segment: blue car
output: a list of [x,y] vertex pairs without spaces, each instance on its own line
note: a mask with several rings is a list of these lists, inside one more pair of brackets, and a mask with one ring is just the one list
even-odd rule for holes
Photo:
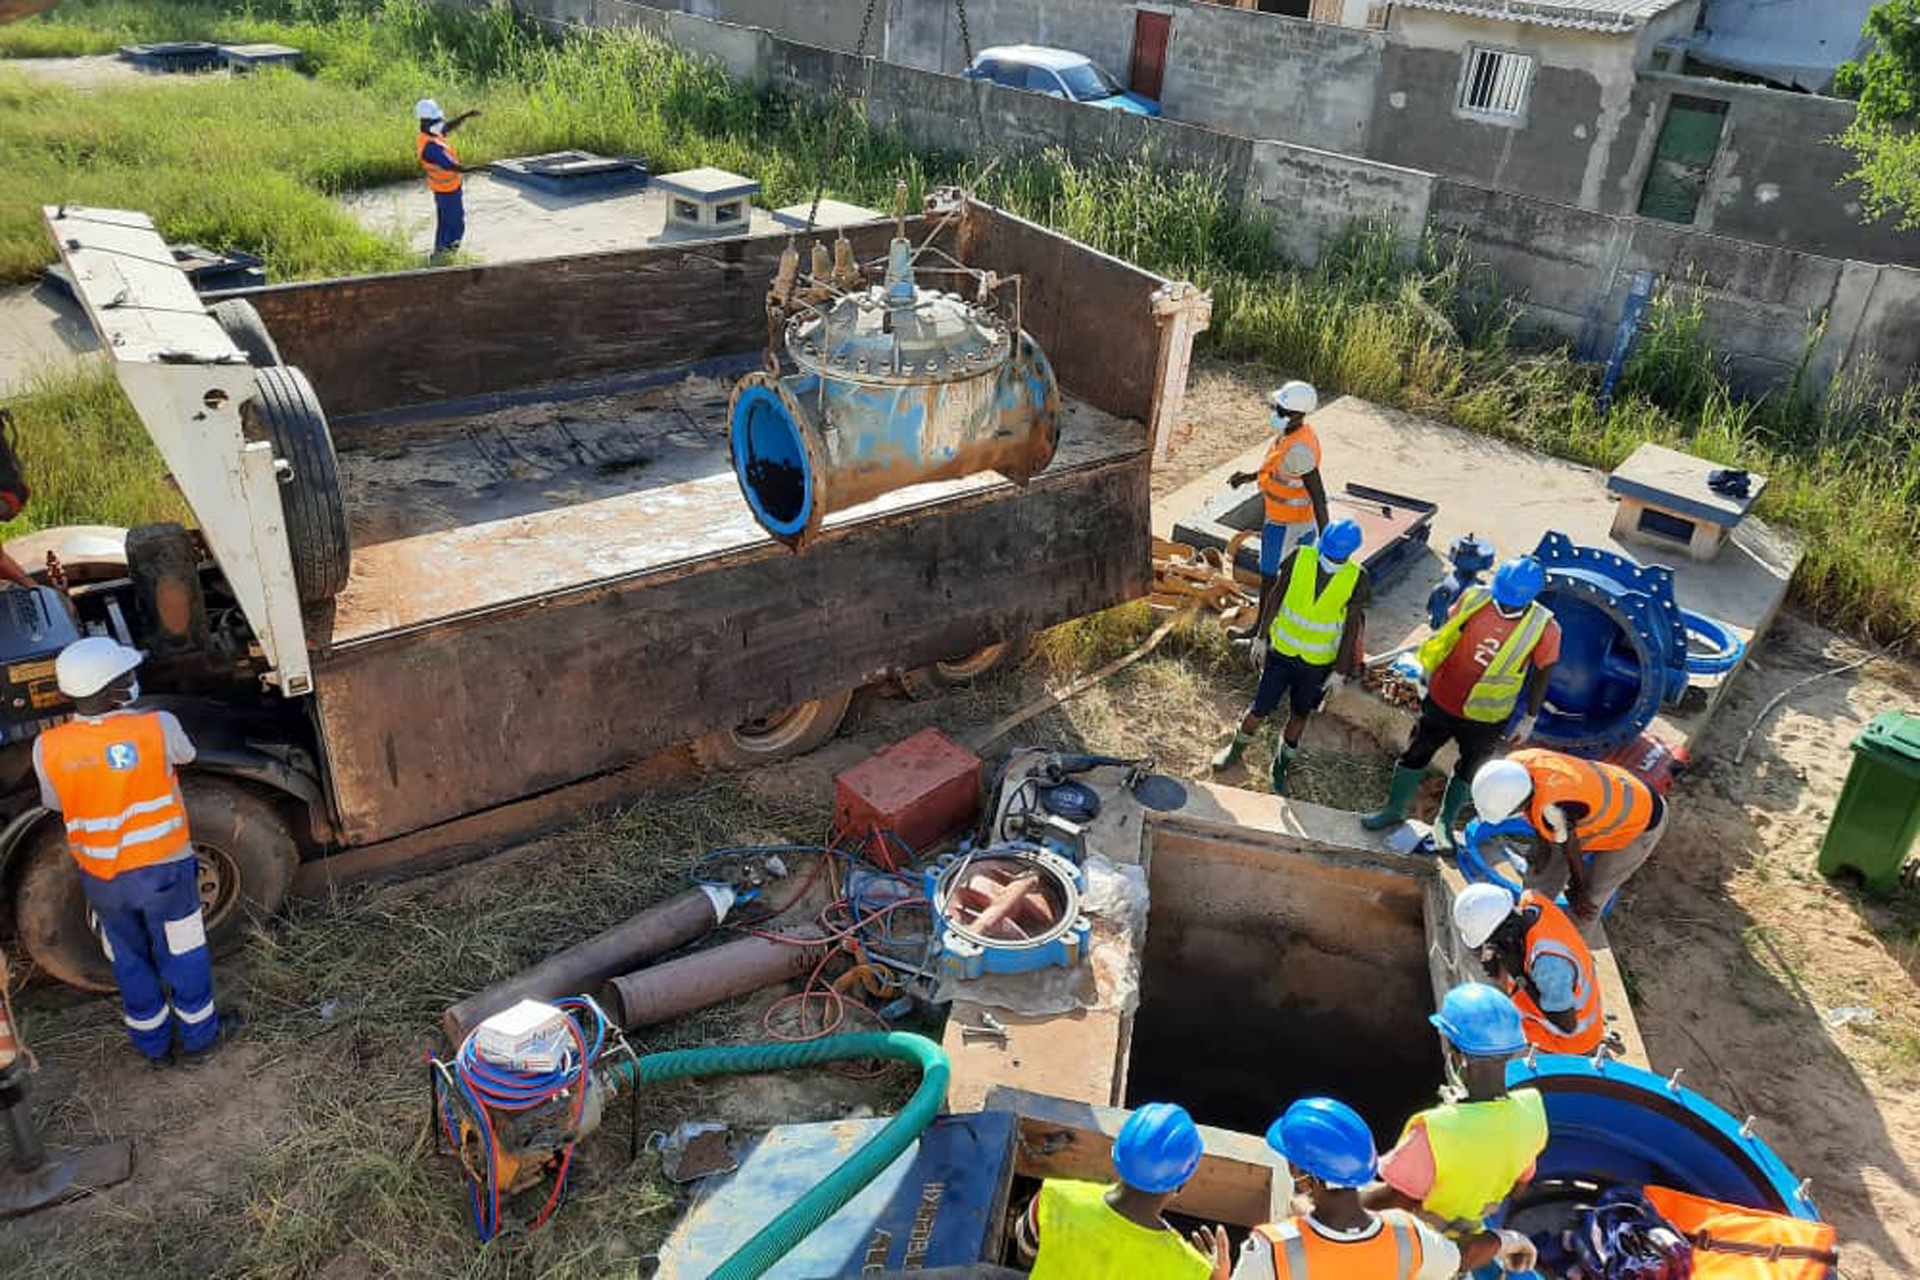
[[988,80],[1000,86],[1038,92],[1100,108],[1151,116],[1161,115],[1159,103],[1123,89],[1114,77],[1086,56],[1066,50],[1027,45],[991,47],[979,53],[964,74],[967,78]]

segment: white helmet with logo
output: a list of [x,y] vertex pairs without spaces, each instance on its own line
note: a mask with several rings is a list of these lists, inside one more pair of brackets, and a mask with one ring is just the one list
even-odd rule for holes
[[85,698],[101,692],[121,676],[135,669],[145,656],[141,651],[122,645],[110,638],[97,636],[80,639],[66,646],[56,658],[55,673],[59,690],[69,698]]
[[1475,883],[1466,887],[1454,902],[1452,915],[1461,943],[1475,950],[1484,945],[1511,913],[1515,903],[1509,891],[1498,885],[1487,883]]
[[1270,393],[1269,400],[1271,407],[1284,413],[1304,414],[1314,412],[1318,406],[1317,392],[1313,386],[1303,381],[1293,379]]

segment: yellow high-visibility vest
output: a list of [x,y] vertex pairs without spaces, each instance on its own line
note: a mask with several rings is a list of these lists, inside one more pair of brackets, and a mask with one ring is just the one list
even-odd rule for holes
[[1360,566],[1349,558],[1332,576],[1324,592],[1316,595],[1318,555],[1309,545],[1294,554],[1291,572],[1270,629],[1270,641],[1275,652],[1297,657],[1311,665],[1330,666],[1336,661],[1350,601],[1359,582]]
[[1448,1221],[1477,1229],[1487,1213],[1502,1202],[1546,1147],[1548,1130],[1543,1099],[1536,1089],[1520,1089],[1499,1100],[1445,1104],[1417,1113],[1406,1127],[1424,1123],[1435,1169],[1434,1184],[1420,1207]]
[[[1467,720],[1485,723],[1501,723],[1510,716],[1522,691],[1532,654],[1553,618],[1550,611],[1534,602],[1505,640],[1469,692],[1462,712]],[[1462,595],[1457,612],[1418,649],[1417,658],[1422,670],[1430,677],[1453,651],[1469,619],[1491,603],[1491,594],[1483,587],[1472,587]]]
[[1151,1277],[1155,1280],[1208,1280],[1213,1268],[1177,1231],[1144,1228],[1113,1210],[1104,1199],[1110,1187],[1096,1183],[1048,1179],[1041,1188],[1038,1213],[1039,1249],[1030,1280],[1111,1280],[1116,1277]]

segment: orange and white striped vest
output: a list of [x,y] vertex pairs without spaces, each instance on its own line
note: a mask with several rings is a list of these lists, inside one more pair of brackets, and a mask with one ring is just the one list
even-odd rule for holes
[[170,764],[161,716],[153,712],[133,712],[94,718],[80,717],[41,734],[36,753],[49,784],[60,801],[70,850],[84,873],[109,880],[120,873],[193,856],[184,802],[174,767]]
[[1547,806],[1571,802],[1583,805],[1587,813],[1574,824],[1574,833],[1583,851],[1600,852],[1620,849],[1645,832],[1654,815],[1653,791],[1628,771],[1608,763],[1583,759],[1548,750],[1530,748],[1510,753],[1508,758],[1526,768],[1534,783],[1527,814],[1536,830],[1544,835],[1551,831],[1542,813]]
[[1413,1280],[1423,1264],[1423,1246],[1410,1218],[1397,1210],[1380,1213],[1381,1229],[1369,1238],[1356,1241],[1329,1240],[1297,1216],[1283,1223],[1258,1226],[1255,1231],[1272,1247],[1275,1280]]
[[1265,499],[1264,518],[1268,524],[1290,524],[1312,522],[1315,516],[1310,495],[1302,479],[1286,475],[1281,470],[1282,459],[1297,445],[1303,444],[1311,450],[1314,460],[1314,469],[1318,468],[1321,455],[1321,446],[1313,427],[1303,422],[1298,428],[1279,435],[1271,445],[1258,474],[1259,487]]
[[463,177],[457,169],[442,168],[429,162],[426,158],[426,150],[429,144],[437,143],[444,148],[447,155],[454,163],[458,164],[458,155],[449,139],[423,130],[418,133],[416,143],[416,154],[424,171],[429,189],[436,194],[447,194],[461,190]]
[[1542,955],[1554,955],[1574,965],[1577,972],[1575,988],[1575,1025],[1571,1031],[1563,1031],[1541,1010],[1524,984],[1513,983],[1508,990],[1522,1017],[1524,1034],[1528,1042],[1547,1053],[1590,1054],[1600,1045],[1605,1033],[1600,994],[1590,949],[1569,917],[1547,897],[1529,889],[1519,900],[1520,909],[1539,908],[1540,916],[1525,938],[1525,962],[1529,969]]

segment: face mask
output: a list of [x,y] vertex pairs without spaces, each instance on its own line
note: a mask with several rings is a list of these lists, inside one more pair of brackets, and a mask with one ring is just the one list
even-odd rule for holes
[[1289,418],[1276,410],[1270,412],[1270,426],[1277,432],[1283,432],[1288,429],[1291,424]]
[[136,678],[128,684],[126,689],[116,700],[116,706],[125,707],[139,700],[141,690],[139,682]]
[[1329,557],[1323,550],[1318,556],[1321,569],[1330,574],[1338,571],[1344,564],[1346,560],[1336,560]]
[[1463,1101],[1469,1096],[1461,1070],[1458,1053],[1449,1047],[1444,1054],[1444,1068],[1447,1082],[1440,1087],[1440,1096],[1444,1102],[1455,1103]]

